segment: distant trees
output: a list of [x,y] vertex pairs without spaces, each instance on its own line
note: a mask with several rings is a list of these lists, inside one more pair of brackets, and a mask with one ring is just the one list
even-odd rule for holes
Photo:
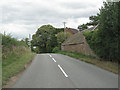
[[37,34],[34,34],[32,38],[33,40],[32,41],[32,45],[35,46],[39,47],[39,52],[51,52],[53,47],[55,47],[57,43],[56,40],[55,33],[54,35],[55,29],[53,26],[49,25],[44,25],[39,28],[38,29],[36,33]]
[[[32,50],[35,45],[36,47],[36,49],[37,53],[50,52],[54,51],[53,50],[53,47],[54,49],[57,45],[58,47],[58,44],[56,34],[65,30],[62,28],[56,28],[50,25],[44,25],[39,28],[38,29],[36,33],[32,36],[32,42],[31,40],[32,46]],[[64,37],[63,35],[62,37]]]
[[60,32],[56,34],[57,40],[57,42],[60,49],[62,43],[64,42],[66,38],[70,37],[72,35],[68,32],[67,31],[65,35],[64,32]]

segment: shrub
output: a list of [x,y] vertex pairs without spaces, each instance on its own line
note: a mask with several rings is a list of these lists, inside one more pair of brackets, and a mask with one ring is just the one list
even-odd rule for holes
[[56,48],[53,48],[52,52],[55,52],[53,53],[60,51],[60,48],[58,47],[54,47]]
[[118,57],[119,57],[117,53],[118,53],[116,47],[116,44],[117,46],[116,42],[113,42],[114,38],[115,37],[111,37],[113,38],[113,40],[109,38],[103,37],[105,38],[101,38],[101,34],[102,35],[100,31],[101,30],[96,30],[98,31],[87,31],[83,33],[86,38],[87,41],[91,48],[96,54],[97,56],[105,60],[114,61],[118,61],[119,60]]

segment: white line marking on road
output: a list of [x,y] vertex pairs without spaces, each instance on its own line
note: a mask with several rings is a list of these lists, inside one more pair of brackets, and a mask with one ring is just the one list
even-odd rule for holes
[[53,57],[51,55],[48,56]]
[[65,76],[65,77],[69,77],[68,76],[59,64],[58,66]]
[[55,63],[57,61],[53,58],[52,58]]

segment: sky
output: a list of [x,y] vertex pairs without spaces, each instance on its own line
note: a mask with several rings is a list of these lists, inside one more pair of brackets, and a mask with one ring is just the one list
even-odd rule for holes
[[94,15],[95,15],[100,12],[99,11],[99,10],[103,4],[103,0],[1,0],[0,3],[0,33],[2,33],[7,32],[5,33],[10,34],[14,37],[18,39],[20,39],[25,38],[29,36],[29,34],[33,35],[37,30],[40,26],[49,24],[57,28],[63,28],[63,22],[66,22],[66,27],[72,28],[76,28],[77,30],[78,25],[89,22],[89,16]]

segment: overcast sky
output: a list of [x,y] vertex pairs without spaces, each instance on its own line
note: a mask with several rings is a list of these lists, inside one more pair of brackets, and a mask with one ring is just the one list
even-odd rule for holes
[[34,34],[38,28],[42,25],[46,24],[50,24],[54,26],[55,27],[63,27],[63,23],[64,21],[67,22],[66,25],[67,27],[76,28],[77,28],[78,25],[89,22],[89,16],[94,15],[96,15],[99,11],[99,7],[100,9],[103,4],[103,0],[1,0],[0,3],[0,24],[0,33],[3,33],[4,31],[7,33],[11,33],[12,35],[13,36],[18,38],[19,39],[23,38],[28,37],[29,34]]

